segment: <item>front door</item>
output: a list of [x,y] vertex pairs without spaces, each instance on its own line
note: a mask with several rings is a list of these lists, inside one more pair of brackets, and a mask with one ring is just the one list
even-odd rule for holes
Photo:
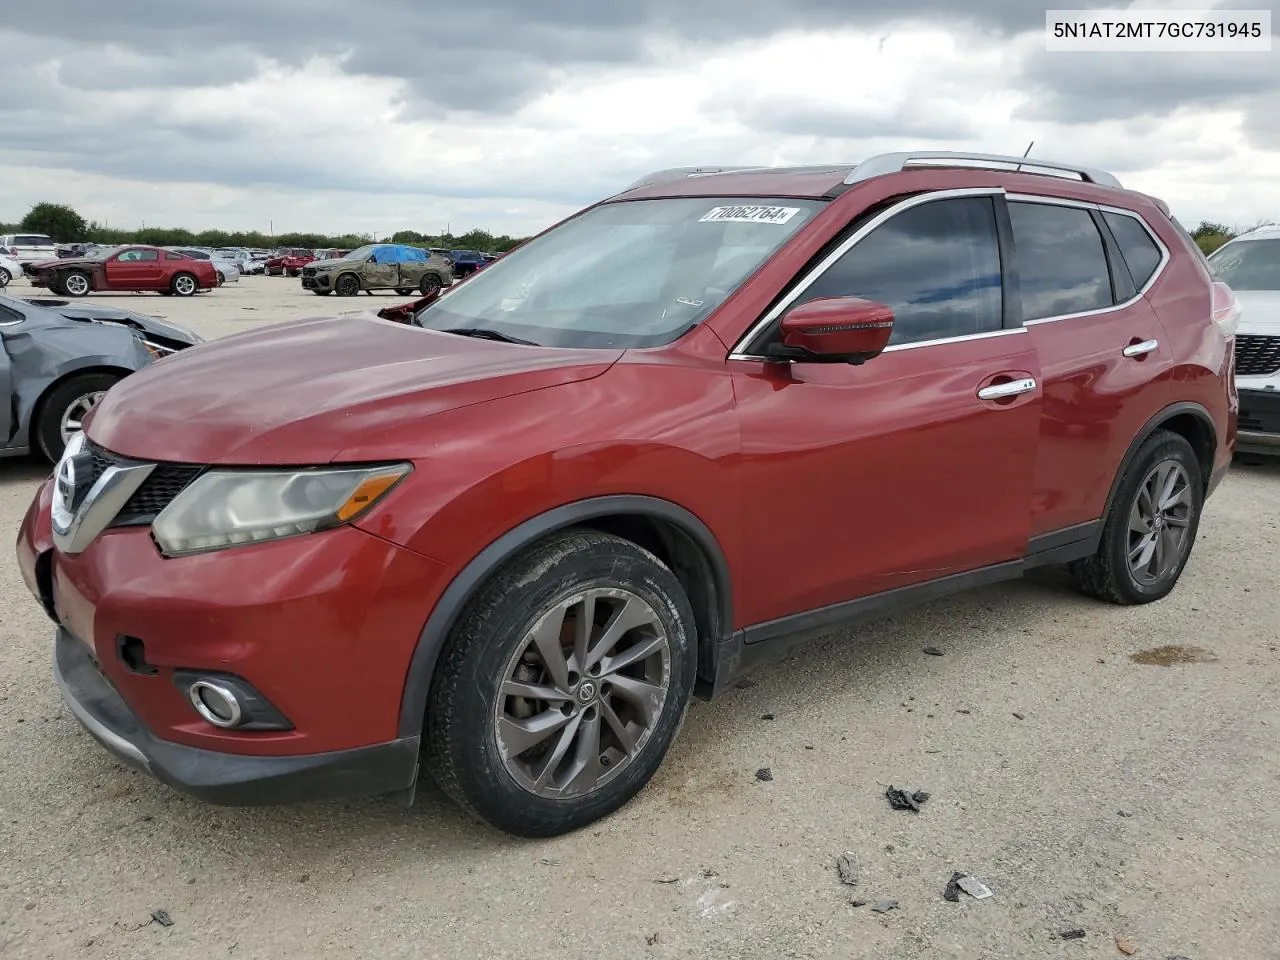
[[[731,358],[743,448],[746,541],[752,562],[742,592],[746,623],[759,623],[844,601],[1022,558],[1029,537],[1029,501],[1040,422],[1040,370],[1029,334],[1021,328],[1007,326],[994,196],[965,194],[910,201],[855,243],[827,269],[801,280],[802,291],[789,306],[819,297],[858,296],[889,304],[896,316],[888,351],[862,365],[799,362],[785,364]],[[772,332],[738,348],[748,356],[763,351]]]
[[121,290],[156,290],[161,286],[162,271],[157,250],[136,248],[123,251],[107,261],[105,268],[105,272],[108,289]]
[[372,253],[366,263],[362,272],[365,287],[371,289],[388,289],[397,287],[399,283],[399,265],[396,261],[396,251],[392,248],[379,248]]

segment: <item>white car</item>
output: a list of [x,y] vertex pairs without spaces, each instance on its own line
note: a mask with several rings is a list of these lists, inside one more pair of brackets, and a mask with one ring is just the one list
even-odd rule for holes
[[0,235],[0,253],[14,258],[24,265],[30,263],[57,258],[57,246],[49,236],[33,234]]
[[0,289],[6,287],[11,280],[15,278],[23,275],[22,265],[17,259],[0,251]]
[[1213,253],[1208,259],[1216,276],[1231,287],[1241,308],[1236,337],[1236,382],[1240,404],[1237,439],[1237,452],[1251,455],[1280,456],[1280,225],[1260,228],[1238,236]]

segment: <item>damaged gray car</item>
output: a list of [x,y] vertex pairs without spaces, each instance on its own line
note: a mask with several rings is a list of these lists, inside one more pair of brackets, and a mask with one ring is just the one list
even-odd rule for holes
[[49,298],[17,299],[0,294],[0,395],[8,399],[0,408],[0,458],[38,452],[56,463],[70,438],[81,430],[82,420],[116,382],[154,361],[203,341],[197,334],[161,319],[111,307]]

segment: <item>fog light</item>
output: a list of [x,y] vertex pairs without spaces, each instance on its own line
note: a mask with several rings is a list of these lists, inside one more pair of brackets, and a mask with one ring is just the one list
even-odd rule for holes
[[202,679],[192,683],[188,690],[188,695],[193,706],[203,719],[220,728],[233,728],[241,724],[244,713],[242,707],[233,690],[227,686],[212,680]]

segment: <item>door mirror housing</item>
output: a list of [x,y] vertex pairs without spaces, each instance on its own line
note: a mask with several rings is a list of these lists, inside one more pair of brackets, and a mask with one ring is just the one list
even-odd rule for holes
[[781,344],[771,351],[775,359],[788,360],[838,362],[860,364],[880,354],[887,346],[892,333],[894,318],[893,309],[882,303],[854,297],[833,297],[812,300],[795,307],[783,316],[781,323]]

